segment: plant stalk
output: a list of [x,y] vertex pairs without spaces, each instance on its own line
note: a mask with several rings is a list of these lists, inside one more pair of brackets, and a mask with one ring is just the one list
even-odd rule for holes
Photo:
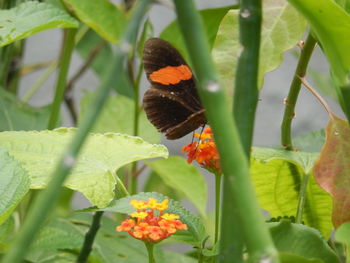
[[88,231],[85,236],[84,241],[83,247],[80,251],[78,258],[76,262],[79,263],[85,263],[87,260],[92,250],[92,246],[96,235],[100,227],[101,223],[100,223],[102,216],[104,212],[103,211],[99,211],[94,213],[92,223]]
[[[140,62],[137,75],[135,80],[131,80],[133,81],[134,93],[134,118],[133,135],[138,137],[139,133],[139,119],[140,109],[139,100],[140,86],[139,88],[141,78],[142,76],[143,68],[143,64],[144,63]],[[133,194],[137,193],[138,182],[137,165],[138,161],[134,162],[133,162],[131,170],[130,186],[130,190],[131,194]]]
[[48,127],[49,130],[56,128],[58,122],[61,106],[62,101],[64,96],[66,85],[67,76],[71,59],[71,56],[74,48],[75,42],[75,36],[78,29],[65,29],[64,43],[63,44],[61,53],[60,68],[55,90],[55,95],[51,111]]
[[150,242],[145,241],[144,243],[146,247],[148,255],[148,260],[149,258],[148,262],[151,263],[156,263],[154,256],[153,250],[154,246],[154,244]]
[[[176,10],[181,31],[184,37],[185,42],[198,82],[198,89],[201,100],[206,110],[206,116],[213,129],[215,140],[220,156],[220,163],[224,176],[224,185],[228,184],[232,194],[233,200],[223,200],[223,203],[227,202],[238,208],[239,223],[243,233],[251,262],[260,262],[264,261],[274,263],[279,263],[278,253],[274,246],[260,210],[250,179],[248,161],[240,140],[237,128],[226,103],[226,95],[223,88],[218,83],[217,73],[210,55],[210,50],[201,19],[196,9],[192,0],[183,1],[181,0],[175,0]],[[220,262],[232,262],[231,254],[220,254]],[[221,237],[225,234],[226,228],[231,228],[224,219],[221,225]],[[228,247],[235,237],[230,235],[220,247]],[[227,211],[223,210],[222,218],[231,216],[231,210]]]
[[218,173],[216,174],[215,175],[215,231],[214,240],[215,244],[218,242],[219,238],[219,229],[220,223],[219,225],[220,219],[221,209],[221,188],[222,174]]
[[302,222],[303,208],[304,210],[305,205],[307,190],[308,183],[310,175],[308,174],[304,174],[300,188],[299,196],[298,201],[298,206],[296,216],[296,223],[301,224]]
[[296,103],[301,87],[301,82],[300,77],[302,78],[305,76],[308,64],[312,53],[316,44],[316,41],[310,32],[302,48],[299,59],[290,88],[287,98],[285,100],[285,107],[283,119],[281,127],[281,143],[283,147],[287,150],[293,150],[291,131],[291,124],[295,114],[295,107]]
[[132,16],[129,21],[119,45],[108,72],[96,94],[91,107],[82,121],[80,127],[74,137],[68,148],[65,152],[52,175],[52,179],[45,190],[39,194],[37,199],[29,212],[28,216],[10,250],[3,258],[3,263],[20,263],[24,257],[29,246],[35,235],[42,225],[55,203],[59,195],[60,187],[73,167],[79,152],[93,125],[103,107],[105,102],[108,97],[110,88],[114,85],[114,75],[118,74],[118,83],[124,71],[123,65],[128,53],[127,47],[133,42],[137,35],[139,26],[142,21],[144,14],[147,10],[152,0],[142,0],[136,5]]
[[243,48],[243,50],[239,58],[236,75],[237,75],[234,90],[233,116],[236,122],[240,137],[243,148],[249,162],[250,151],[252,143],[254,128],[254,123],[259,94],[258,81],[259,55],[260,47],[260,38],[262,13],[261,0],[245,0],[241,2],[239,19],[240,43]]

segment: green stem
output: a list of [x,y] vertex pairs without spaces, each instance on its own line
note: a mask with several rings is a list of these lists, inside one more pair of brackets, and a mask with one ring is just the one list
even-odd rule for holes
[[285,109],[282,123],[281,128],[281,143],[284,148],[288,150],[292,150],[293,148],[292,144],[291,127],[291,123],[294,117],[295,113],[295,107],[296,103],[301,87],[301,82],[300,78],[305,76],[309,60],[316,44],[316,41],[310,32],[302,48],[298,64],[296,69],[294,75],[290,88],[289,93],[285,101]]
[[218,173],[216,174],[215,175],[215,236],[214,240],[215,244],[218,242],[219,238],[219,228],[220,216],[221,210],[220,212],[221,204],[221,188],[222,174]]
[[302,222],[303,208],[304,210],[305,205],[307,190],[308,182],[310,175],[308,174],[304,174],[300,188],[300,190],[298,200],[298,206],[296,216],[296,223],[301,224]]
[[102,211],[97,211],[93,216],[93,220],[91,225],[88,231],[85,236],[84,243],[82,248],[80,251],[78,258],[76,262],[78,263],[82,263],[86,262],[92,250],[92,246],[96,235],[101,224],[100,223],[102,216],[104,212]]
[[[120,85],[119,81],[122,79],[124,61],[128,53],[128,48],[136,37],[139,26],[142,21],[144,14],[147,10],[151,0],[142,0],[135,7],[133,14],[128,23],[115,55],[109,68],[105,78],[104,78],[100,87],[97,91],[96,95],[87,113],[68,148],[63,155],[51,177],[52,178],[47,187],[38,197],[28,214],[28,216],[8,253],[4,257],[2,263],[18,263],[22,261],[30,244],[38,230],[41,228],[47,216],[53,207],[60,191],[60,187],[73,167],[79,152],[83,144],[103,107],[105,102],[108,97],[110,89],[115,84]],[[118,83],[113,82],[116,74]]]
[[249,162],[250,151],[253,136],[255,115],[259,95],[258,82],[259,51],[260,49],[261,13],[261,0],[246,0],[241,1],[239,21],[240,37],[240,42],[243,48],[243,50],[239,58],[235,81],[234,96],[233,115],[236,122],[240,137],[243,148],[246,153]]
[[148,255],[149,263],[156,263],[154,256],[153,250],[154,246],[154,244],[150,242],[146,242],[148,241],[144,242],[145,245],[147,249]]
[[62,52],[60,63],[60,69],[58,77],[56,84],[54,101],[52,106],[51,113],[48,125],[49,130],[56,128],[58,122],[61,105],[63,99],[66,86],[66,81],[70,63],[72,53],[74,48],[75,42],[75,36],[78,29],[66,29],[65,34],[64,43],[62,47]]
[[47,69],[34,84],[32,88],[25,94],[22,100],[22,101],[27,103],[30,99],[43,84],[53,72],[57,69],[58,63],[58,61],[53,61]]
[[[139,115],[140,113],[139,96],[140,91],[139,86],[143,71],[143,64],[144,63],[140,62],[138,70],[138,73],[135,80],[133,80],[134,86],[133,84],[134,90],[134,121],[133,134],[134,136],[138,136],[139,132]],[[133,162],[131,170],[130,189],[131,194],[133,194],[137,193],[138,179],[136,175],[137,167],[137,162]]]
[[[215,140],[220,156],[221,167],[224,175],[224,185],[228,184],[232,193],[233,200],[223,200],[223,203],[227,202],[238,208],[239,223],[243,233],[249,254],[249,259],[253,262],[260,262],[264,261],[274,263],[279,262],[278,253],[274,246],[266,225],[255,195],[251,181],[250,182],[248,161],[244,150],[241,144],[237,128],[226,103],[226,95],[223,88],[218,84],[217,72],[211,59],[209,46],[200,16],[197,11],[192,0],[183,1],[181,0],[174,0],[175,4],[179,23],[192,64],[198,80],[198,89],[201,100],[206,110],[206,116],[213,129]],[[220,254],[220,262],[232,262],[230,253],[228,254]],[[223,220],[221,226],[221,237],[226,234],[225,229],[231,227]],[[232,236],[224,240],[228,244],[222,244],[222,247],[228,247],[235,237]],[[223,211],[222,217],[232,217],[231,210]]]

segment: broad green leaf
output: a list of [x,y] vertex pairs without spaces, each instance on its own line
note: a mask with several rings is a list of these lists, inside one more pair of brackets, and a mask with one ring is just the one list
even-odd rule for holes
[[63,0],[68,9],[72,11],[79,19],[93,29],[97,33],[102,37],[108,41],[116,43],[118,41],[123,29],[124,29],[126,23],[126,19],[124,15],[114,4],[107,0],[101,0],[97,1],[93,0]]
[[325,141],[325,133],[323,129],[321,130],[317,130],[295,138],[293,138],[293,145],[299,150],[303,152],[314,153],[319,153]]
[[37,1],[27,1],[11,9],[4,10],[0,10],[0,47],[30,36],[41,31],[56,28],[74,28],[78,27],[78,21],[62,10],[53,5],[46,3],[41,3]]
[[[163,145],[153,145],[146,142],[140,138],[116,133],[109,133],[101,134],[91,133],[88,138],[75,164],[75,166],[69,177],[65,182],[64,186],[83,193],[88,200],[93,204],[99,207],[107,206],[110,201],[114,198],[114,192],[116,181],[115,175],[117,170],[122,166],[138,160],[159,157],[168,157],[168,150]],[[70,142],[76,133],[76,129],[72,128],[60,128],[52,131],[10,132],[0,132],[0,145],[8,150],[11,156],[18,160],[23,167],[28,172],[31,182],[31,188],[36,189],[40,189],[45,187],[49,181],[59,159]]]
[[[116,132],[128,134],[132,135],[134,128],[134,101],[127,97],[120,95],[111,95],[107,100],[101,113],[92,131],[99,132]],[[148,120],[144,111],[140,109],[139,118],[139,132],[138,136],[149,142],[154,143],[160,143],[160,134]],[[79,118],[82,119],[91,105],[91,101],[92,101],[95,93],[87,93],[81,101],[81,112]]]
[[[179,215],[181,221],[187,225],[188,229],[187,231],[179,231],[174,235],[178,236],[178,239],[188,243],[196,245],[200,245],[206,236],[205,228],[201,220],[196,216],[192,214],[186,209],[178,202],[171,199],[169,201],[168,208],[165,212],[174,214]],[[160,202],[164,200],[169,198],[161,194],[157,193],[139,193],[139,194],[122,198],[117,200],[113,200],[107,207],[97,210],[104,211],[122,213],[126,214],[130,214],[136,210],[130,205],[130,200],[147,200],[152,197],[156,199]],[[88,209],[85,211],[96,211],[96,209]]]
[[271,160],[276,159],[280,159],[285,160],[300,166],[303,170],[305,173],[309,173],[313,166],[319,154],[317,153],[299,152],[283,150],[283,149],[266,148],[260,147],[256,147],[252,149],[252,155],[254,159],[259,160],[264,162],[268,162]]
[[320,156],[315,165],[313,171],[318,184],[333,197],[333,223],[336,228],[345,222],[350,221],[350,164],[349,160],[350,144],[349,136],[350,132],[350,128],[348,122],[339,118],[332,114],[326,129],[326,141],[322,149]]
[[304,257],[298,255],[287,253],[285,253],[279,252],[279,257],[281,261],[281,263],[324,263],[324,261],[320,259],[307,259]]
[[170,198],[175,200],[179,200],[183,198],[184,196],[173,188],[164,182],[162,178],[156,173],[153,170],[149,175],[149,176],[145,185],[143,189],[146,192],[157,192],[169,197]]
[[[237,8],[237,6],[229,6],[225,7],[212,9],[207,9],[199,11],[203,21],[209,43],[211,47],[212,47],[221,21],[228,11],[233,8]],[[188,64],[190,62],[189,57],[181,34],[177,20],[176,20],[170,24],[164,30],[160,35],[160,39],[161,38],[170,42],[173,46],[177,48],[184,57]],[[177,35],[179,37],[173,37]]]
[[[251,174],[254,187],[259,201],[262,208],[267,210],[272,217],[287,216],[295,216],[297,211],[299,191],[302,179],[305,173],[301,167],[284,159],[273,159],[267,162],[263,162],[253,159],[251,163]],[[333,228],[331,221],[332,200],[329,195],[320,188],[311,174],[308,181],[307,191],[304,210],[302,219],[304,223],[319,230],[325,238],[328,238]]]
[[350,44],[350,38],[348,37],[350,34],[350,15],[332,0],[310,0],[306,1],[300,0],[289,0],[289,2],[303,14],[310,24],[312,31],[316,36],[321,45],[323,50],[331,65],[331,68],[338,86],[342,86],[349,85],[350,63],[350,52],[349,48]]
[[195,166],[187,163],[185,159],[177,156],[170,156],[166,161],[158,160],[151,162],[147,162],[147,165],[162,178],[164,183],[170,187],[171,187],[180,193],[190,201],[198,210],[204,218],[206,214],[206,207],[208,195],[207,190],[207,186],[204,178]]
[[278,251],[287,253],[294,254],[304,257],[307,259],[319,259],[326,263],[340,263],[336,255],[326,242],[318,231],[314,229],[301,224],[293,224],[286,220],[282,220],[281,222],[277,223],[269,223],[270,231],[272,237],[275,245]]
[[50,106],[47,106],[39,108],[32,107],[22,102],[13,95],[7,92],[0,88],[0,131],[19,130],[41,130],[46,128],[50,114]]
[[[30,249],[26,259],[35,262],[43,262],[47,263],[52,262],[75,262],[76,258],[71,261],[67,261],[74,252],[81,248],[84,236],[92,219],[88,214],[83,217],[77,217],[69,219],[57,219],[52,221],[42,228]],[[148,257],[147,252],[143,242],[132,238],[126,233],[119,233],[115,231],[115,227],[119,224],[103,216],[101,226],[94,241],[93,249],[89,257],[89,262],[96,263],[116,262],[121,263],[131,263],[148,262]],[[155,250],[155,257],[158,263],[168,263],[172,262],[181,263],[192,263],[197,262],[186,256],[171,252],[161,251],[156,245]],[[169,257],[173,257],[171,261]],[[60,259],[63,261],[58,261]]]
[[345,222],[347,223],[343,223],[336,231],[334,236],[336,241],[339,242],[346,244],[348,247],[350,244],[350,222]]
[[[259,60],[259,86],[262,87],[263,78],[266,73],[271,71],[278,67],[282,60],[282,56],[285,51],[295,46],[301,38],[305,29],[306,23],[300,14],[285,0],[262,0],[263,10],[263,14],[261,40],[260,52],[261,56]],[[239,26],[238,22],[239,10],[230,10],[221,22],[215,42],[213,50],[213,56],[219,72],[223,85],[231,90],[235,81],[235,77],[238,59],[242,48],[239,42]]]
[[5,148],[0,147],[0,194],[1,198],[0,207],[0,225],[7,220],[18,204],[29,190],[30,184],[29,178],[27,172],[19,165],[18,161],[15,161],[8,153]]

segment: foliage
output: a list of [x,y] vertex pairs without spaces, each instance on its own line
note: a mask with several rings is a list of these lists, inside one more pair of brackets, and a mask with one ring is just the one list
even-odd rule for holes
[[[194,135],[187,161],[183,156],[176,156],[183,146],[174,142],[170,155],[166,146],[160,144],[162,137],[149,121],[141,102],[143,68],[142,55],[145,41],[157,32],[151,19],[145,14],[152,5],[151,0],[127,1],[117,5],[108,0],[74,0],[18,1],[2,0],[0,6],[0,256],[5,263],[28,262],[86,262],[80,258],[88,257],[88,262],[158,262],[176,263],[213,262],[332,263],[350,261],[349,247],[350,209],[349,122],[336,116],[309,84],[305,84],[325,107],[330,120],[325,128],[294,139],[289,150],[277,147],[256,147],[243,149],[244,137],[252,132],[243,125],[238,129],[232,118],[233,87],[236,79],[251,78],[256,80],[255,87],[263,88],[264,75],[280,66],[284,53],[298,45],[307,31],[315,38],[330,65],[331,78],[310,68],[305,76],[295,76],[305,83],[305,79],[313,77],[318,87],[338,102],[348,120],[350,115],[350,0],[301,0],[242,0],[239,5],[199,10],[193,9],[192,1],[173,0],[177,17],[158,35],[176,47],[191,67],[196,80],[198,93],[214,135],[209,141],[206,132]],[[57,88],[54,102],[39,108],[28,103],[31,94],[40,91],[32,89],[23,100],[19,83],[26,88],[29,84],[22,80],[23,75],[30,74],[48,63],[23,67],[20,60],[29,52],[23,43],[37,33],[54,28],[64,30],[61,56],[50,64],[48,72],[60,69],[57,80],[65,90]],[[172,244],[183,243],[188,245],[188,254],[171,252],[156,242],[135,240],[128,232],[128,219],[146,218],[157,220],[157,229],[149,219],[147,231],[174,230],[177,220],[187,226],[160,243]],[[95,90],[85,91],[83,96],[72,96],[78,79],[91,68],[99,83]],[[221,166],[206,178],[206,171],[193,165],[191,161],[214,161],[201,147],[204,142],[214,149]],[[69,114],[73,121],[72,128],[58,127],[50,130],[49,120],[59,111],[65,102]],[[72,46],[83,62],[81,66],[66,82],[63,72],[69,68],[71,57],[64,52]],[[247,62],[245,55],[254,52],[242,44],[242,39],[260,43],[260,55]],[[81,193],[92,205],[87,208],[71,209],[73,193]],[[39,218],[45,202],[55,208],[48,218]],[[158,213],[142,208],[143,202],[166,209]],[[67,188],[63,195],[53,194],[45,201],[44,194],[59,189],[61,185]],[[234,117],[239,112],[254,114],[253,106],[239,110],[235,100]],[[247,91],[241,99],[249,102],[254,96]],[[61,113],[59,126],[67,124],[67,117]],[[31,237],[32,243],[23,245],[23,236]],[[124,232],[117,232],[116,227],[124,222]],[[266,211],[266,223],[261,217],[261,208]],[[242,75],[238,65],[251,75]],[[167,122],[177,116],[172,111]],[[16,260],[11,261],[12,254],[19,255]],[[254,117],[247,127],[254,127]],[[179,100],[182,107],[188,106],[186,102]],[[130,205],[136,201],[140,208]],[[172,87],[178,89],[182,82]],[[41,80],[48,78],[45,72]]]

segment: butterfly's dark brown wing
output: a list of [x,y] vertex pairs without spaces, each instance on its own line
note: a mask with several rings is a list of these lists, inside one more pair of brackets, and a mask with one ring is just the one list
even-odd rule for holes
[[157,38],[153,38],[146,41],[143,53],[143,61],[148,80],[152,83],[152,87],[146,91],[143,101],[144,103],[144,108],[148,118],[151,122],[159,131],[164,133],[168,139],[175,139],[180,138],[206,123],[206,119],[196,90],[194,77],[190,69],[178,51],[167,42]]

